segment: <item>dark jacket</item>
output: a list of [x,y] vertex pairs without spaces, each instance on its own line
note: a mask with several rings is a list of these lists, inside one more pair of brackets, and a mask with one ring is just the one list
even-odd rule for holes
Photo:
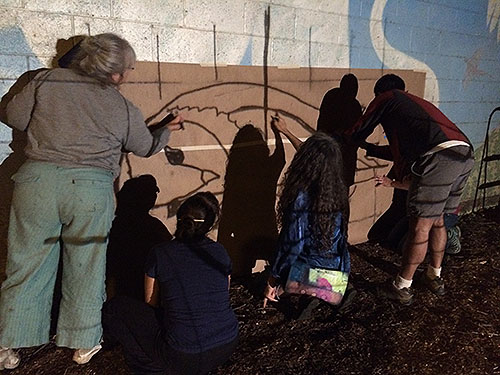
[[369,105],[365,113],[356,124],[344,133],[355,143],[365,140],[373,131],[380,122],[385,132],[394,158],[395,168],[398,175],[419,157],[441,143],[453,140],[462,141],[471,144],[463,132],[436,107],[431,103],[423,99],[403,91],[394,89],[378,95]]
[[300,193],[296,199],[293,208],[285,220],[285,224],[280,233],[277,250],[272,265],[271,273],[276,278],[280,278],[282,283],[286,282],[290,268],[298,259],[310,266],[342,271],[350,273],[350,258],[347,246],[347,237],[342,225],[342,216],[340,212],[332,214],[332,220],[335,220],[336,227],[333,235],[334,237],[332,247],[327,251],[323,251],[319,250],[319,246],[313,237],[310,228],[310,218],[309,201],[308,196],[304,193]]

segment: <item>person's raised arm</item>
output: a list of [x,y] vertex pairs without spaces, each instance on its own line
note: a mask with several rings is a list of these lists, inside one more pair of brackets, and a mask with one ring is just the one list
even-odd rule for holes
[[280,114],[277,114],[272,116],[271,126],[273,127],[279,132],[285,135],[289,140],[296,150],[301,146],[303,142],[291,132],[288,128],[285,120],[278,115]]
[[179,115],[165,125],[151,131],[146,125],[140,110],[127,100],[124,98],[128,117],[128,130],[125,138],[123,142],[123,146],[126,151],[131,152],[139,156],[148,157],[155,154],[163,149],[167,145],[171,131],[177,131],[183,128],[184,118],[180,115]]
[[271,130],[273,131],[275,139],[275,147],[274,152],[270,156],[269,161],[270,159],[270,166],[279,175],[275,177],[278,178],[280,174],[286,163],[285,152],[284,146],[281,134],[278,129],[274,126],[271,120]]
[[366,156],[371,157],[373,157],[389,161],[394,161],[394,159],[389,145],[380,145],[369,143],[365,141],[364,141],[360,143],[359,147],[365,150],[366,152]]
[[177,110],[176,110],[167,114],[163,119],[158,122],[151,125],[148,125],[148,129],[153,133],[158,130],[166,126],[170,131],[183,130],[184,128],[184,118],[179,114]]
[[387,92],[379,95],[371,101],[366,111],[358,121],[351,127],[345,130],[343,134],[344,140],[348,143],[359,145],[361,143],[373,132],[375,128],[380,122],[387,110],[391,102],[391,92]]

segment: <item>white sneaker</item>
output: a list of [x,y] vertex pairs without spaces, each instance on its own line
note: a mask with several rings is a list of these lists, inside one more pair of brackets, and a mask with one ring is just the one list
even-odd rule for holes
[[15,352],[12,349],[0,347],[0,370],[7,369],[14,369],[19,365],[20,361],[20,356]]
[[79,364],[84,364],[88,363],[91,359],[102,347],[99,343],[98,345],[97,345],[90,349],[79,349],[75,350],[73,357],[73,361]]

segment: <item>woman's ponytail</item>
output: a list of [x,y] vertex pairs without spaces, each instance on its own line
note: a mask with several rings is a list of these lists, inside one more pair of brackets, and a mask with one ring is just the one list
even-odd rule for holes
[[209,192],[201,192],[187,199],[179,208],[177,215],[177,225],[175,235],[176,239],[185,242],[195,241],[202,238],[211,230],[217,219],[219,214],[219,204],[215,196]]

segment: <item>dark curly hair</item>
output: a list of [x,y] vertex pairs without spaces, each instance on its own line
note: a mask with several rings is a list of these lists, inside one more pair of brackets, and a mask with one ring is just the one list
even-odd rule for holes
[[211,192],[199,192],[182,203],[177,212],[177,225],[175,235],[176,239],[182,242],[192,242],[200,240],[211,230],[219,215],[219,203],[216,197]]
[[[334,214],[340,211],[344,219],[348,218],[349,210],[348,191],[343,179],[343,169],[342,156],[339,144],[332,138],[325,133],[317,132],[310,137],[301,145],[285,174],[283,181],[281,194],[277,208],[278,221],[282,229],[288,225],[287,221],[297,197],[300,192],[307,194],[309,201],[309,223],[312,236],[317,240],[321,250],[327,250],[331,248],[335,227]],[[347,230],[347,223],[343,220],[343,231]]]

